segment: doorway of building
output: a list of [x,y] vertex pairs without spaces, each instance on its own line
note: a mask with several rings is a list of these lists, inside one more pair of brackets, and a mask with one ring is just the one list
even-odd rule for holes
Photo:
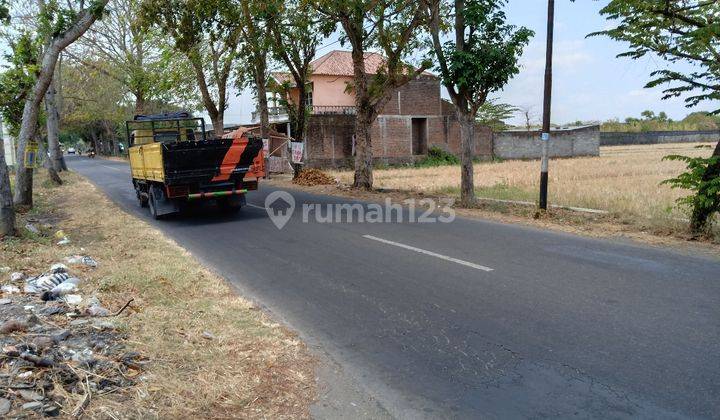
[[412,118],[412,151],[413,155],[423,155],[427,154],[427,118]]

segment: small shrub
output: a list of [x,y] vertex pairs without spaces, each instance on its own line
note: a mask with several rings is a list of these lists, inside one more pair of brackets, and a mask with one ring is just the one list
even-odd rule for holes
[[664,184],[668,184],[673,188],[689,189],[693,194],[677,200],[678,205],[691,208],[691,227],[693,231],[698,232],[711,226],[713,214],[720,211],[720,178],[715,169],[720,161],[720,156],[713,156],[709,158],[696,158],[679,155],[670,155],[663,158],[665,160],[681,161],[686,163],[687,170],[676,177],[663,181]]
[[438,147],[431,147],[428,151],[427,156],[423,159],[419,161],[414,165],[417,167],[430,167],[448,165],[455,165],[461,163],[458,157]]

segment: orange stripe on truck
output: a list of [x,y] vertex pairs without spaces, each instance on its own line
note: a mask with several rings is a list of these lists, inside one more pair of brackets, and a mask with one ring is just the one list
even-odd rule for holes
[[214,181],[225,181],[229,179],[233,171],[236,167],[240,160],[241,156],[247,145],[247,142],[240,139],[234,139],[229,149],[226,153],[220,166],[220,173],[211,180]]

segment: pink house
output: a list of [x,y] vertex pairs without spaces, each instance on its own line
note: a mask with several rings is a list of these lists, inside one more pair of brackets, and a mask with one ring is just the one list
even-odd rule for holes
[[[436,146],[457,154],[459,150],[459,127],[451,105],[442,99],[439,79],[431,73],[425,72],[391,94],[390,98],[371,128],[371,132],[374,156],[382,163],[401,163],[410,162],[425,156],[429,147]],[[353,160],[353,138],[355,119],[354,93],[347,87],[353,83],[353,66],[350,52],[336,50],[319,57],[311,63],[312,72],[307,90],[307,102],[312,111],[308,124],[307,154],[310,166],[348,166]],[[492,133],[486,127],[478,127],[476,135],[476,154],[480,156],[492,156]],[[271,120],[277,131],[287,133],[288,117],[285,108],[279,107],[276,100],[270,110]],[[384,57],[376,53],[367,53],[365,59],[366,72],[375,74],[384,61]],[[281,83],[290,76],[285,73],[275,73],[271,76]],[[253,124],[259,123],[259,117],[257,111],[253,115]]]

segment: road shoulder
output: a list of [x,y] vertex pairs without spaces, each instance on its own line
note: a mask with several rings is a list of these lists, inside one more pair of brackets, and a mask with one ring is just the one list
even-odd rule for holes
[[[236,294],[224,279],[205,268],[183,249],[150,225],[126,213],[113,204],[88,181],[71,172],[62,174],[66,184],[52,188],[40,174],[36,180],[37,209],[22,218],[30,218],[38,228],[38,233],[1,243],[0,258],[12,271],[41,272],[51,263],[75,254],[90,255],[98,262],[98,268],[83,273],[81,292],[85,296],[95,295],[109,308],[120,307],[132,297],[132,304],[119,320],[127,338],[125,344],[149,361],[133,387],[104,395],[94,395],[84,412],[90,417],[179,417],[308,418],[317,394],[315,371],[317,361],[297,335],[276,322],[254,304]],[[60,229],[70,242],[59,246],[52,236]]]

